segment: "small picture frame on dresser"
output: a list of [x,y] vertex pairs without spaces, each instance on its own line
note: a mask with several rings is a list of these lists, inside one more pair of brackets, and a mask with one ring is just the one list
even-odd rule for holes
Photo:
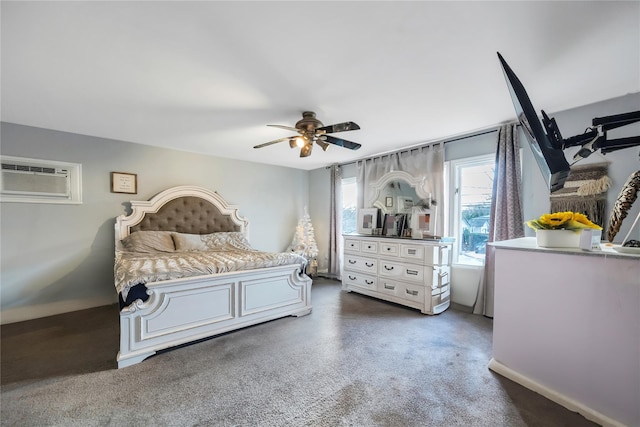
[[377,208],[368,208],[364,209],[358,209],[358,233],[361,234],[372,235],[378,227],[378,217],[379,217]]
[[405,233],[405,229],[407,229],[407,214],[385,214],[382,229],[382,235],[389,237],[402,237]]
[[420,238],[435,234],[435,218],[432,211],[433,210],[416,207],[412,207],[411,222],[412,238]]

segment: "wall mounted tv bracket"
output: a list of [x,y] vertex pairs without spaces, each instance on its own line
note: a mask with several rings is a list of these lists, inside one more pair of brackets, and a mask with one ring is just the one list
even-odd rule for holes
[[598,150],[603,154],[622,149],[640,146],[640,136],[613,139],[608,141],[607,137],[607,131],[613,129],[634,123],[640,121],[640,111],[626,113],[596,118],[592,119],[592,126],[586,129],[583,134],[564,139],[561,135],[560,131],[556,123],[555,119],[548,117],[546,113],[542,110],[542,121],[552,144],[554,148],[563,150],[569,147],[579,146],[583,147],[573,156],[574,163],[587,157]]

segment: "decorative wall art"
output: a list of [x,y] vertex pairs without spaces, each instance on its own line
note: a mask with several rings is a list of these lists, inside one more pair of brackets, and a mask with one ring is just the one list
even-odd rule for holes
[[551,212],[562,212],[569,211],[581,213],[585,215],[598,225],[605,226],[607,191],[611,185],[611,179],[607,176],[608,170],[608,164],[603,163],[601,164],[595,164],[579,166],[572,166],[563,188],[550,194],[550,206]]
[[137,174],[120,172],[111,172],[111,192],[118,193],[137,194]]

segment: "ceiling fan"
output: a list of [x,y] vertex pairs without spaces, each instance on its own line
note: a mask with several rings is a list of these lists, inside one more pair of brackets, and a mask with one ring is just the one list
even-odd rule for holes
[[317,119],[315,112],[306,111],[302,113],[302,119],[297,122],[294,127],[279,125],[267,125],[297,132],[300,135],[289,136],[254,146],[257,149],[281,142],[288,141],[291,148],[300,147],[300,157],[305,157],[310,156],[314,143],[318,144],[325,152],[331,144],[353,150],[359,149],[361,144],[332,136],[327,134],[361,129],[356,123],[350,121],[327,126]]

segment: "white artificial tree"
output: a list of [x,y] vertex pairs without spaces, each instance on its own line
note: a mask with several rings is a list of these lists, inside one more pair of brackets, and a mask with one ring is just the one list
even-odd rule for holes
[[318,249],[314,234],[314,230],[306,205],[304,211],[304,216],[299,221],[292,241],[288,249],[305,257],[308,261],[307,268],[307,274],[314,275],[317,268],[317,263]]

